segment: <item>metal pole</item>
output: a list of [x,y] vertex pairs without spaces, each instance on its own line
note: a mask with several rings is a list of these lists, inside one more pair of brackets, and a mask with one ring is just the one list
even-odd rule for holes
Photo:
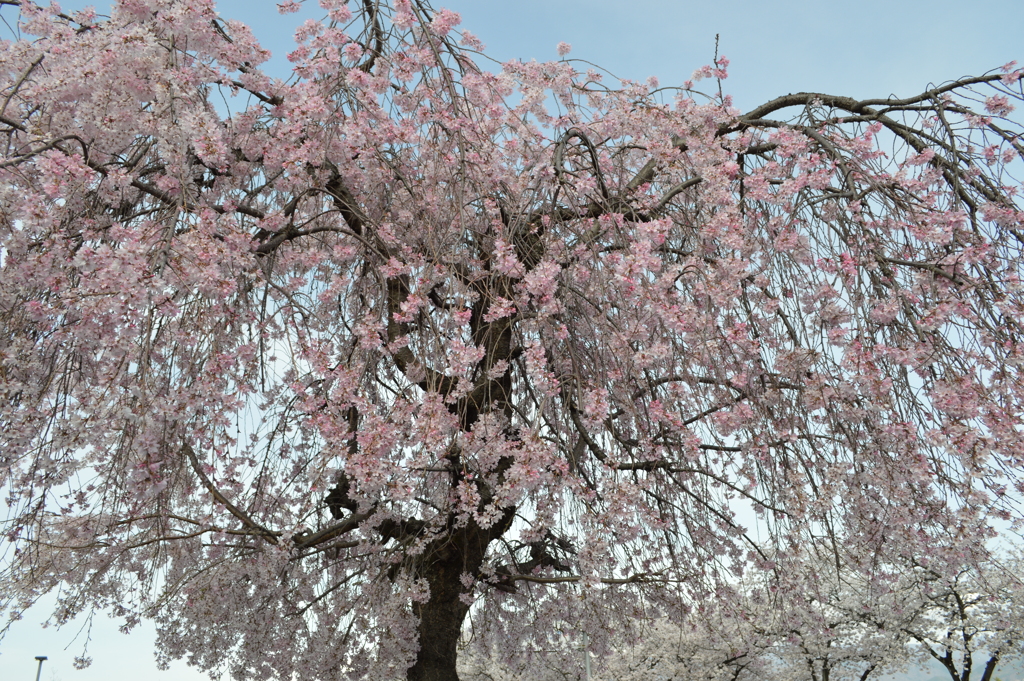
[[43,661],[49,659],[45,656],[36,656],[35,658],[38,662],[36,681],[40,681],[41,669]]
[[585,673],[586,681],[591,681],[591,667],[589,651],[589,640],[588,635],[584,632],[584,647],[585,669]]

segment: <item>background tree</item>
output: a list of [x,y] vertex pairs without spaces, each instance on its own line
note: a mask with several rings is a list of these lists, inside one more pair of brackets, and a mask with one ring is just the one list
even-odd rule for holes
[[[817,681],[864,681],[903,672],[911,665],[911,655],[907,647],[908,637],[904,629],[888,620],[903,611],[895,603],[893,584],[901,576],[897,567],[889,564],[876,564],[866,570],[858,569],[853,563],[837,562],[830,546],[820,546],[821,551],[806,550],[803,570],[780,575],[751,585],[743,592],[752,626],[766,646],[761,656],[771,657],[773,671],[777,678]],[[876,613],[883,614],[882,618],[870,617]]]
[[803,569],[782,574],[759,574],[738,583],[730,593],[702,604],[681,623],[658,622],[635,644],[618,650],[598,665],[597,678],[641,681],[645,679],[675,680],[696,679],[743,681],[758,679],[785,679],[789,681],[862,681],[904,671],[910,664],[909,638],[904,628],[864,616],[869,612],[893,616],[891,588],[884,588],[882,594],[872,593],[889,580],[868,580],[860,573],[845,567],[837,573],[835,564],[805,551]]
[[[620,647],[607,658],[594,665],[597,679],[632,681],[658,680],[663,681],[743,681],[772,678],[777,666],[766,652],[770,642],[761,636],[754,621],[755,613],[736,591],[726,600],[702,603],[697,613],[682,622],[674,622],[664,619],[652,624],[640,639]],[[775,613],[767,613],[770,620]]]
[[[635,639],[621,644],[604,657],[591,656],[591,678],[596,680],[637,681],[731,681],[772,678],[778,666],[765,652],[770,643],[757,633],[749,617],[739,616],[732,607],[718,608],[704,606],[699,617],[689,617],[684,624],[666,620],[644,623]],[[515,681],[523,678],[550,681],[585,678],[585,638],[569,628],[559,631],[563,640],[552,640],[552,646],[536,665],[523,664],[528,655],[520,655],[510,660],[497,651],[481,650],[469,646],[459,660],[460,678],[464,681]]]
[[[903,564],[875,565],[871,571],[855,570],[843,564],[838,571],[827,557],[809,555],[803,586],[785,585],[795,579],[793,574],[782,575],[782,583],[770,580],[767,587],[741,591],[736,601],[744,604],[744,611],[758,613],[748,617],[758,639],[767,643],[763,656],[771,656],[780,678],[820,681],[875,678],[900,673],[911,667],[933,667],[937,662],[954,681],[993,680],[1000,665],[1020,658],[1024,652],[1021,567],[1019,555],[1003,547],[993,555],[972,564],[912,559]],[[801,594],[779,604],[773,593]]]
[[[806,552],[804,571],[741,581],[729,596],[702,605],[682,623],[659,621],[646,628],[639,640],[615,650],[606,659],[593,661],[594,678],[624,681],[704,679],[713,680],[779,679],[815,681],[859,681],[905,673],[909,668],[942,666],[952,681],[993,680],[1004,665],[1022,657],[1021,569],[1018,555],[1001,552],[982,563],[954,569],[937,565],[881,566],[871,579],[845,565],[838,573],[828,557]],[[464,660],[462,678],[468,681],[523,678],[523,671],[495,664],[492,655]],[[582,655],[550,670],[546,675],[530,677],[553,681],[577,677]],[[560,648],[581,650],[579,640]]]
[[882,599],[872,610],[873,615],[864,619],[885,629],[901,631],[915,661],[921,664],[938,663],[953,681],[992,681],[1005,665],[1024,656],[1024,585],[1019,555],[1000,553],[985,562],[955,570],[919,564],[894,585],[887,599]]
[[[0,52],[2,78],[0,444],[9,508],[3,586],[14,615],[59,585],[58,622],[90,609],[112,607],[129,628],[143,616],[157,619],[160,654],[242,676],[455,679],[458,638],[468,618],[473,643],[510,658],[566,620],[586,631],[596,654],[608,651],[637,618],[682,617],[748,569],[787,571],[807,541],[828,540],[842,562],[859,567],[905,553],[953,558],[983,555],[990,513],[1010,514],[1021,465],[1019,184],[1009,172],[1023,151],[1010,102],[1024,98],[1014,65],[903,99],[860,100],[824,94],[790,94],[742,114],[712,79],[705,95],[691,82],[668,94],[638,82],[607,85],[569,63],[508,63],[495,75],[474,64],[474,37],[454,32],[459,17],[418,2],[321,2],[328,17],[301,30],[292,82],[273,81],[258,70],[265,55],[243,25],[218,19],[209,0],[125,0],[105,20],[9,0],[24,34]],[[727,60],[720,57],[694,79],[724,77]],[[757,514],[758,534],[736,515],[741,508]]]
[[[873,581],[843,565],[840,572],[827,558],[805,551],[803,570],[781,574],[757,574],[697,606],[683,621],[675,622],[665,619],[645,624],[637,639],[616,647],[606,658],[592,660],[592,678],[622,681],[751,681],[755,679],[785,679],[789,681],[863,681],[902,672],[921,659],[921,647],[907,630],[908,622],[923,618],[921,584],[906,578],[897,581],[895,570],[878,574]],[[581,678],[583,640],[571,630],[561,632],[566,639],[551,652],[570,653],[570,657],[551,662],[547,668],[526,670],[511,661],[500,661],[500,655],[474,652],[459,659],[462,681],[510,681],[528,676],[539,681],[560,681]]]

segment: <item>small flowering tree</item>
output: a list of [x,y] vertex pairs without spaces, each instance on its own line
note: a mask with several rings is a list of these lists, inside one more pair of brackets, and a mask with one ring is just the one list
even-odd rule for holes
[[[743,591],[741,618],[729,615],[724,621],[747,620],[755,635],[740,636],[739,641],[762,641],[763,651],[751,657],[771,657],[776,675],[782,678],[814,681],[865,680],[904,672],[911,666],[942,665],[952,681],[993,680],[1001,666],[1024,656],[1024,585],[1019,554],[1001,551],[981,561],[948,563],[911,557],[902,565],[875,565],[869,572],[832,565],[820,555],[808,560],[801,589],[792,584],[795,575],[787,574],[763,587]],[[784,603],[778,594],[790,594]]]
[[826,542],[855,567],[894,555],[967,556],[982,553],[992,512],[1010,517],[1022,470],[1022,216],[1012,168],[1022,156],[1021,127],[1006,118],[1024,94],[1014,65],[904,98],[858,100],[831,94],[789,94],[744,113],[699,79],[727,77],[724,57],[673,91],[649,83],[609,83],[569,62],[504,64],[496,74],[477,66],[478,39],[456,29],[459,16],[415,0],[320,0],[326,18],[299,28],[291,81],[272,80],[259,69],[266,54],[243,24],[219,19],[210,0],[119,0],[106,20],[24,0],[0,0],[5,17],[20,33],[0,49],[0,469],[8,512],[0,592],[12,617],[58,586],[57,623],[88,609],[109,608],[130,628],[145,616],[157,621],[159,655],[244,677],[455,680],[458,638],[532,665],[561,620],[585,632],[596,655],[611,650],[639,617],[680,619],[746,570],[788,570],[807,542]]
[[585,658],[586,640],[578,630],[567,627],[560,629],[561,641],[552,641],[552,648],[541,664],[528,665],[523,663],[524,654],[509,658],[500,651],[475,649],[468,646],[458,662],[461,681],[516,681],[526,678],[542,681],[561,681],[584,678],[588,661],[594,681],[750,681],[776,677],[781,668],[776,657],[769,650],[776,639],[765,638],[760,630],[764,621],[776,621],[778,612],[753,611],[740,592],[735,591],[716,603],[704,603],[682,623],[664,618],[637,626],[637,636],[616,646],[606,656]]
[[888,599],[877,603],[870,616],[863,617],[864,621],[888,631],[898,631],[905,639],[911,659],[918,664],[938,663],[948,674],[951,681],[994,681],[1006,665],[1024,657],[1024,584],[1020,554],[996,556],[978,565],[964,566],[957,570],[939,569],[930,564],[917,565],[914,570],[896,583]]
[[[752,611],[736,606],[741,603],[737,592],[717,604],[702,604],[700,615],[692,616],[681,624],[664,619],[653,623],[640,639],[620,648],[597,665],[594,677],[600,681],[748,681],[774,678],[777,666],[766,650],[769,642],[760,635],[751,619]],[[758,613],[770,621],[776,613]]]
[[780,575],[778,579],[745,591],[749,621],[765,647],[760,655],[771,658],[774,677],[812,681],[865,681],[902,672],[910,665],[911,655],[907,648],[908,636],[902,628],[875,619],[877,613],[891,618],[901,615],[904,603],[893,596],[892,582],[899,580],[899,571],[893,565],[875,565],[872,569],[861,571],[846,564],[834,562],[834,555],[808,553],[804,571],[799,573]]
[[[905,578],[896,589],[889,586],[893,572],[873,584],[861,575],[845,568],[839,573],[825,560],[805,554],[804,570],[796,574],[761,575],[723,590],[677,621],[666,619],[643,623],[636,638],[619,645],[603,658],[591,660],[592,678],[598,681],[752,681],[756,679],[784,679],[788,681],[865,681],[905,671],[921,650],[904,626],[922,615],[920,595]],[[539,668],[524,669],[519,659],[503,660],[500,653],[471,650],[458,661],[462,681],[514,681],[524,678],[551,681],[580,678],[584,663],[582,638],[570,630],[557,652],[576,652]]]
[[836,571],[836,565],[806,552],[803,569],[745,580],[710,602],[701,603],[683,622],[658,621],[636,644],[624,647],[598,665],[600,672],[596,678],[626,681],[705,679],[709,681],[751,681],[755,679],[785,679],[789,681],[865,681],[904,670],[909,661],[908,635],[900,626],[886,627],[868,615],[891,614],[892,598],[882,598],[872,592],[872,583],[854,570]]

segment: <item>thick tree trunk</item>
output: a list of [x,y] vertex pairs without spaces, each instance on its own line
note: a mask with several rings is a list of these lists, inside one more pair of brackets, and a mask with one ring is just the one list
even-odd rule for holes
[[468,606],[461,602],[458,597],[461,585],[459,579],[460,572],[451,575],[454,585],[454,594],[450,593],[453,589],[442,587],[441,593],[435,593],[435,583],[431,580],[431,599],[416,609],[419,615],[419,650],[415,664],[409,669],[407,677],[409,681],[460,681],[456,670],[457,646],[463,622],[468,611]]
[[[471,521],[467,526],[436,542],[417,571],[420,577],[427,579],[430,589],[430,599],[425,603],[414,605],[414,611],[419,619],[419,650],[416,661],[407,674],[408,681],[459,681],[456,665],[458,641],[469,606],[460,598],[467,589],[462,584],[462,573],[477,575],[483,562],[487,546],[494,536],[499,536],[502,530],[497,527],[485,531]],[[507,519],[498,526],[507,527]]]

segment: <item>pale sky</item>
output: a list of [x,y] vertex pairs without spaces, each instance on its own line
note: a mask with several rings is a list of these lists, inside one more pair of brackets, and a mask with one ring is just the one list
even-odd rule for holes
[[[970,3],[947,0],[814,0],[740,0],[700,3],[689,0],[528,0],[435,0],[437,6],[461,12],[464,27],[482,39],[494,59],[557,59],[556,45],[562,40],[573,45],[570,57],[595,63],[618,77],[639,80],[655,75],[663,86],[677,85],[713,58],[717,33],[720,53],[730,58],[730,77],[723,85],[745,111],[775,96],[807,90],[862,98],[917,94],[932,84],[992,70],[1013,59],[1024,62],[1024,8],[1019,0],[974,0]],[[42,674],[43,681],[198,681],[207,677],[179,662],[166,672],[156,670],[152,653],[154,630],[146,626],[127,637],[117,632],[117,623],[101,615],[91,623],[89,651],[94,664],[82,672],[73,668],[71,659],[80,653],[85,632],[75,641],[83,622],[59,630],[39,628],[48,613],[38,608],[15,625],[0,644],[0,681],[30,681],[36,677],[36,655],[48,655]],[[220,15],[249,23],[262,44],[275,54],[269,70],[276,76],[286,77],[292,30],[305,18],[320,15],[316,4],[306,0],[314,10],[281,17],[276,11],[276,0],[221,0]],[[93,4],[103,14],[110,2],[61,1],[66,11]],[[15,13],[7,6],[0,14],[10,21]]]

